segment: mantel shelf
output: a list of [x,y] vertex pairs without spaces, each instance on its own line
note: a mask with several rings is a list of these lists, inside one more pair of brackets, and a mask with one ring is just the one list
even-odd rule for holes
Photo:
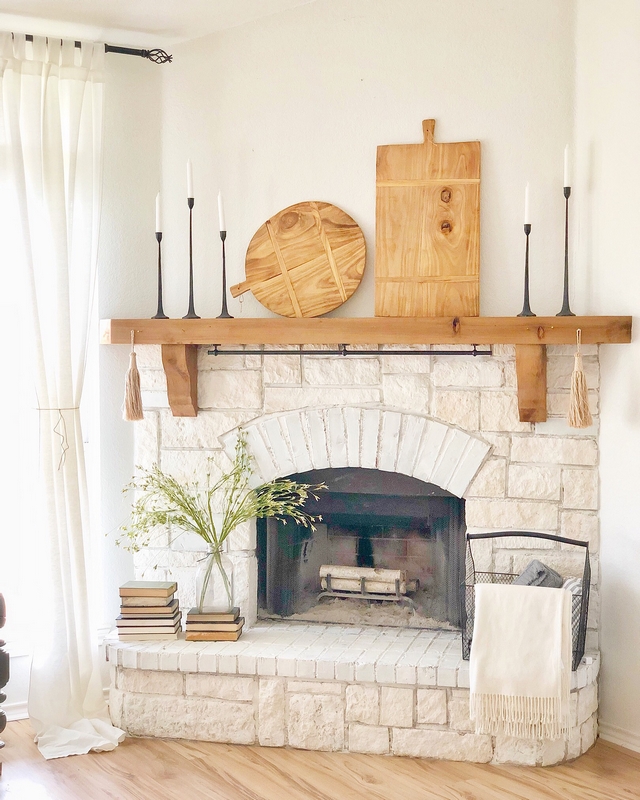
[[455,344],[482,345],[511,344],[516,346],[516,364],[520,421],[539,422],[546,420],[546,345],[576,344],[576,331],[580,328],[583,344],[630,343],[632,318],[608,316],[577,317],[561,317],[351,318],[328,317],[307,319],[267,318],[200,319],[196,320],[114,319],[102,321],[101,338],[102,344],[129,344],[133,330],[136,344],[161,344],[170,406],[175,416],[197,416],[197,345],[290,345],[429,344],[440,345]]

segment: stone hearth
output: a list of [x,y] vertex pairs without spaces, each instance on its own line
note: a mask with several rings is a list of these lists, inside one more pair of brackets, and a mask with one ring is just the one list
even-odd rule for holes
[[401,755],[465,761],[549,765],[579,756],[593,745],[597,730],[597,696],[598,654],[587,655],[572,677],[571,730],[567,740],[537,741],[475,735],[469,716],[468,662],[462,661],[460,635],[452,632],[402,630],[385,628],[260,622],[234,643],[199,643],[182,641],[147,643],[110,643],[108,649],[112,678],[110,705],[113,722],[135,736],[178,738],[318,750]]

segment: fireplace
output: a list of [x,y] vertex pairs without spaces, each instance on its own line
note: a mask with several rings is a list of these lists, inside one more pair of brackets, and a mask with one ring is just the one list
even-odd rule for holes
[[[309,499],[306,510],[322,517],[315,530],[275,519],[259,520],[257,541],[259,616],[263,618],[290,618],[307,621],[402,626],[423,628],[460,627],[460,586],[463,580],[464,548],[464,500],[437,486],[406,475],[365,468],[338,468],[315,470],[287,476],[297,481],[327,486],[319,494],[319,501]],[[335,580],[337,575],[350,575],[350,580]],[[397,576],[397,587],[388,576]],[[376,571],[373,582],[369,581],[372,570]],[[386,576],[387,583],[374,579]],[[321,572],[330,577],[322,580]]]

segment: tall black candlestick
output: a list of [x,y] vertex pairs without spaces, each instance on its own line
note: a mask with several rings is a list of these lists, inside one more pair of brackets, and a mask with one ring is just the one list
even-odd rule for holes
[[163,298],[162,275],[161,246],[162,232],[157,231],[155,235],[158,243],[158,289],[157,308],[157,312],[153,319],[168,319],[167,315],[164,314],[163,307]]
[[569,304],[569,277],[568,254],[568,239],[569,217],[569,200],[571,193],[571,187],[564,187],[565,207],[565,228],[564,251],[564,279],[563,302],[562,309],[556,316],[576,316],[571,310]]
[[192,232],[192,221],[194,202],[194,198],[188,198],[189,216],[189,305],[188,312],[182,319],[200,319],[200,317],[195,313],[193,291],[193,255]]
[[220,233],[220,237],[222,244],[222,308],[221,313],[218,317],[218,319],[229,319],[234,317],[228,313],[226,294],[226,260],[225,243],[227,231],[221,229]]
[[524,298],[523,309],[518,316],[523,317],[529,317],[536,316],[531,310],[529,302],[529,236],[531,232],[531,224],[525,222],[524,227],[524,231],[526,239],[525,252],[524,286]]

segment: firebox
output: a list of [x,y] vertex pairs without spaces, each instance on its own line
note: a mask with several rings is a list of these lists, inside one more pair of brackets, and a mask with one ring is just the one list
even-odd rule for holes
[[314,531],[289,520],[264,519],[258,521],[258,592],[259,616],[263,618],[288,618],[310,621],[403,626],[424,628],[459,627],[461,621],[460,588],[464,580],[464,501],[439,487],[402,474],[363,468],[319,469],[287,476],[297,481],[327,485],[317,500],[309,500],[306,510],[323,518]]

